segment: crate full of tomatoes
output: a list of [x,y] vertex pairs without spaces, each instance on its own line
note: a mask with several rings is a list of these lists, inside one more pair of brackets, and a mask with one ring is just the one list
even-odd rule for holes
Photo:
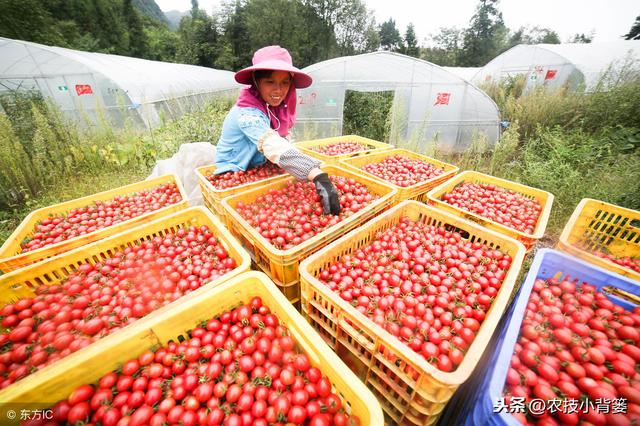
[[640,212],[593,199],[583,199],[578,205],[564,228],[559,240],[558,248],[591,263],[638,281],[640,281]]
[[459,171],[458,167],[406,149],[394,149],[383,152],[375,152],[360,157],[341,160],[341,164],[351,170],[355,170],[359,173],[389,184],[397,190],[396,201],[398,202],[410,199],[421,201],[426,201],[426,194],[429,190],[453,177]]
[[537,240],[543,237],[549,217],[554,197],[551,193],[514,182],[473,171],[464,171],[450,180],[434,188],[427,194],[429,204],[479,223],[486,227],[508,235],[522,242],[529,250]]
[[40,373],[46,375],[64,358],[118,332],[143,317],[166,308],[173,302],[209,285],[214,286],[242,272],[249,270],[250,264],[249,256],[215,216],[202,207],[186,209],[144,225],[10,273],[0,276],[0,314],[3,331],[0,335],[0,389],[24,386]]
[[212,165],[200,167],[195,170],[199,180],[199,185],[205,206],[222,218],[226,218],[226,214],[221,204],[222,199],[240,192],[261,186],[266,185],[289,176],[285,171],[278,166],[268,161],[264,164],[250,169],[246,171],[230,171],[218,174],[215,174],[216,166]]
[[640,419],[640,309],[637,304],[640,294],[640,283],[590,264],[570,255],[551,249],[538,250],[526,279],[518,293],[512,315],[507,321],[487,367],[484,379],[472,392],[467,393],[462,416],[468,424],[544,424],[551,425],[574,424],[637,424]]
[[124,186],[85,197],[65,202],[31,212],[7,239],[0,249],[0,271],[7,273],[38,261],[73,249],[123,231],[187,207],[187,200],[181,183],[176,175],[167,175]]
[[405,201],[332,243],[303,261],[301,265],[302,312],[314,327],[378,397],[386,413],[398,424],[423,425],[434,423],[457,388],[471,375],[484,351],[509,301],[525,252],[522,243],[473,223],[414,201]]
[[232,234],[238,238],[251,254],[256,264],[273,279],[292,302],[299,300],[299,277],[298,268],[299,262],[307,256],[343,234],[364,222],[392,204],[396,192],[389,186],[335,166],[325,166],[321,169],[328,173],[340,196],[341,211],[339,215],[324,214],[323,209],[313,183],[297,181],[291,177],[223,199],[223,205],[228,215],[228,225]]
[[345,135],[335,137],[297,142],[295,146],[304,153],[323,161],[324,164],[339,165],[341,160],[355,157],[372,153],[386,151],[393,148],[392,145],[356,135]]
[[[90,351],[74,354],[63,361],[65,368],[40,377],[37,383],[0,392],[1,411],[28,407],[32,410],[50,408],[51,424],[153,425],[173,424],[194,425],[225,425],[229,426],[286,424],[383,426],[382,410],[372,394],[322,341],[264,274],[250,271],[216,287],[212,287],[165,312],[143,320],[111,339],[98,342]],[[43,424],[33,421],[27,421],[23,424]]]

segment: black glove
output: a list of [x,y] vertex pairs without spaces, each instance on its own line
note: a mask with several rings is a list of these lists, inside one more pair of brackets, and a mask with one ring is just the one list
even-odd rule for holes
[[338,215],[341,209],[339,201],[339,196],[337,190],[330,180],[327,173],[321,173],[313,179],[317,193],[321,201],[323,208],[323,213],[326,215],[330,213],[334,215]]

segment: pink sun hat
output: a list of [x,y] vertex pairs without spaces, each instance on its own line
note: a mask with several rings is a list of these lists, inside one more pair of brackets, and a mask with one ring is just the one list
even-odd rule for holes
[[258,70],[264,70],[283,71],[292,73],[294,82],[296,88],[306,88],[312,84],[312,78],[307,74],[292,65],[292,59],[289,53],[286,49],[276,45],[264,47],[255,52],[252,59],[252,66],[243,69],[235,73],[235,80],[239,83],[249,85],[253,83],[252,72]]

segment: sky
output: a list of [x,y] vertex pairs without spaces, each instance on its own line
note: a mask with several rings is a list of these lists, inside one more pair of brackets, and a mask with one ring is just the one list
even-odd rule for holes
[[[610,41],[621,40],[620,36],[627,33],[640,13],[640,1],[636,0],[500,0],[497,7],[502,11],[505,24],[512,30],[525,26],[538,26],[555,30],[564,43],[576,33],[595,33],[594,41]],[[373,11],[378,25],[393,17],[400,32],[403,36],[408,24],[413,23],[420,45],[426,45],[428,36],[437,34],[440,27],[451,27],[466,28],[475,10],[478,0],[363,0],[369,10]],[[163,11],[176,10],[186,11],[191,8],[191,0],[154,0]],[[222,0],[199,0],[200,8],[211,14],[212,10],[220,6]]]

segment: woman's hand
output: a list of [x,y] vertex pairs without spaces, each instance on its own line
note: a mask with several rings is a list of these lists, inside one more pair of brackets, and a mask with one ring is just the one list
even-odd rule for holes
[[321,201],[323,208],[323,213],[326,214],[338,215],[341,209],[340,205],[338,192],[332,182],[331,182],[327,173],[322,172],[314,177],[313,180],[317,193]]

